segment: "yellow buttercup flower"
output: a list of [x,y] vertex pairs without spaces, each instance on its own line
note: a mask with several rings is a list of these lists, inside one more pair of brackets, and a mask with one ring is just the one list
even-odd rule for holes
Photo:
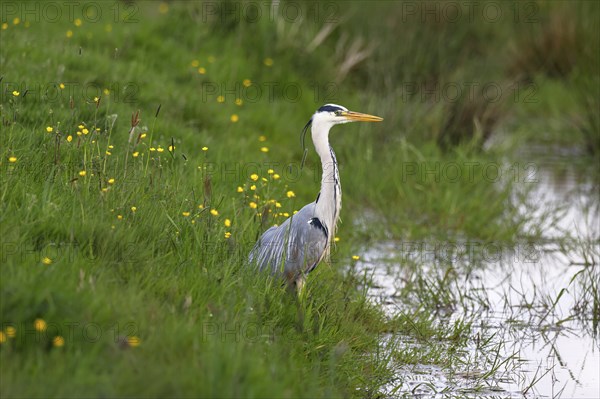
[[354,255],[353,254],[352,259],[356,261],[360,259],[360,257],[356,255]]
[[250,179],[254,181],[257,181],[259,178],[260,177],[256,174],[251,174]]
[[86,176],[87,172],[84,170],[83,170],[79,172],[79,176],[84,177]]
[[46,131],[49,133],[53,132],[54,128],[53,130],[53,127],[49,126],[47,128],[46,126]]
[[123,218],[124,217],[120,214],[118,214],[117,217],[118,220],[122,220]]
[[231,233],[230,232],[226,232],[224,235],[225,239],[229,239],[231,237]]
[[72,142],[73,138],[72,135],[68,135],[66,139],[68,142]]
[[13,96],[18,97],[20,94],[20,92],[15,90],[12,92],[12,94]]
[[254,191],[255,189],[256,191],[256,185],[251,185],[250,188],[250,190]]
[[239,118],[237,114],[232,114],[230,118],[231,122],[235,123],[239,121]]
[[252,85],[252,81],[249,79],[244,79],[242,83],[244,87],[248,87]]
[[17,162],[17,157],[13,156],[10,156],[12,157],[8,157],[10,158],[8,159],[10,163],[14,163]]
[[132,205],[131,210],[132,212],[136,212],[137,211],[137,207],[133,206]]
[[48,257],[44,257],[42,260],[42,263],[46,265],[48,265],[52,264],[52,259]]
[[134,347],[138,347],[141,343],[141,339],[136,336],[132,336],[127,338],[127,343],[128,341],[129,346]]
[[273,177],[274,180],[278,180],[280,177],[280,175],[278,174],[274,174]]
[[173,152],[176,147],[172,145],[168,145],[170,146],[168,148],[169,152]]
[[159,146],[157,149],[157,152],[162,152],[165,150],[163,148]]
[[231,225],[231,220],[229,219],[225,219],[224,222],[224,226],[226,227],[230,227]]
[[73,35],[73,34],[72,30],[67,30],[66,35],[67,38],[71,38]]
[[217,98],[217,102],[219,103],[223,103],[225,101],[225,97],[221,95],[220,94]]
[[203,148],[202,146],[202,151],[208,151],[208,147],[204,146]]
[[111,178],[108,180],[108,184],[113,184],[115,183],[115,179],[113,178]]
[[87,128],[83,128],[82,131],[83,134],[86,135],[90,132],[89,131]]
[[45,331],[47,327],[47,324],[43,319],[39,318],[34,321],[34,326],[35,330],[40,331]]
[[64,83],[60,83],[59,86],[59,87],[61,90],[65,88],[65,87]]
[[204,67],[200,67],[199,69],[198,67],[198,73],[204,75],[202,74],[206,74],[206,69]]
[[5,330],[6,331],[6,335],[10,338],[14,338],[16,335],[16,328],[12,326],[7,326]]
[[244,192],[244,189],[240,186],[237,187],[237,192],[240,193]]
[[54,337],[52,342],[54,347],[60,347],[64,346],[65,341],[63,337],[61,336],[57,336],[55,337]]
[[184,217],[188,217],[190,216],[190,212],[182,212],[182,214]]
[[131,155],[135,158],[139,156],[139,152],[137,151],[135,152]]
[[287,191],[286,196],[289,198],[291,198],[295,197],[295,193],[294,192],[290,190],[291,191]]
[[265,153],[269,152],[269,148],[267,147],[262,147],[261,146],[260,151]]
[[240,98],[236,98],[235,100],[235,104],[239,106],[241,106],[243,104],[243,100]]
[[82,20],[78,18],[74,20],[74,22],[75,26],[80,27],[82,24]]
[[257,204],[254,202],[250,202],[249,205],[250,208],[255,209],[257,208]]
[[334,239],[334,242],[339,242],[340,240],[340,238],[336,236]]
[[211,215],[216,216],[220,215],[219,214],[219,212],[215,209],[211,209],[210,211]]

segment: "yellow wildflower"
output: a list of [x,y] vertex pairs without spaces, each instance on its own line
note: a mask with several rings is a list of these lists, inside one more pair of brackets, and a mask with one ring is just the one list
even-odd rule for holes
[[15,90],[12,92],[12,95],[16,97],[20,95],[20,92]]
[[132,205],[131,210],[132,212],[136,212],[137,211],[137,207],[133,206]]
[[251,174],[250,179],[254,181],[257,181],[259,177],[257,174]]
[[257,204],[254,202],[250,202],[249,204],[250,208],[255,209],[257,208]]
[[182,214],[184,217],[188,217],[190,216],[190,212],[182,212]]
[[256,185],[251,185],[250,188],[250,190],[254,191],[255,189],[256,191]]
[[229,219],[225,219],[224,222],[224,226],[226,227],[230,227],[231,225],[231,220]]
[[170,146],[168,148],[169,152],[173,152],[176,147],[172,145],[168,145]]
[[265,153],[269,152],[269,148],[267,147],[262,147],[261,146],[260,151]]
[[157,149],[157,152],[162,152],[165,150],[163,148],[159,146]]
[[242,81],[244,87],[248,87],[252,85],[252,83],[250,79],[244,79],[243,82]]
[[339,242],[340,240],[340,238],[336,236],[334,239],[334,242]]
[[75,26],[80,27],[82,24],[82,20],[78,18],[74,20],[74,22]]
[[10,338],[14,338],[16,335],[16,331],[15,327],[11,326],[7,326],[5,330],[6,331],[6,335]]
[[42,263],[46,265],[48,265],[52,264],[52,259],[48,257],[44,257],[42,260]]
[[59,86],[59,87],[61,90],[65,88],[65,87],[64,83],[60,83]]
[[361,258],[357,255],[353,255],[352,258],[353,260],[357,261]]
[[286,196],[289,198],[291,198],[295,197],[295,193],[294,192],[290,190],[291,191],[287,191]]
[[191,62],[191,66],[195,68],[199,67],[199,62],[198,60],[194,60]]
[[53,130],[53,127],[49,126],[47,128],[46,126],[46,131],[49,133],[53,132],[54,128]]
[[224,237],[226,238],[224,239],[229,239],[231,237],[231,233],[229,232],[225,232]]
[[47,327],[47,324],[43,319],[39,318],[34,321],[34,328],[38,331],[45,331]]
[[84,170],[82,170],[79,172],[79,176],[84,177],[86,176],[87,172]]
[[136,347],[140,345],[141,344],[141,340],[136,336],[132,336],[127,338],[127,341],[130,347]]
[[202,146],[202,151],[208,151],[208,147],[204,146],[203,148]]
[[237,187],[237,192],[240,193],[241,193],[245,190],[240,186]]
[[147,135],[146,133],[142,133],[140,136],[141,139],[143,139],[148,136]]
[[231,122],[235,123],[238,122],[239,118],[237,114],[232,114],[230,118]]
[[278,174],[274,174],[273,177],[274,180],[278,180],[280,177],[280,175]]
[[66,139],[68,142],[72,142],[73,138],[72,135],[68,135]]
[[73,34],[72,30],[67,30],[66,35],[67,38],[71,38],[73,35]]
[[89,131],[87,128],[83,128],[82,131],[83,134],[86,135],[90,132]]
[[54,337],[52,342],[54,347],[60,347],[64,346],[65,341],[63,337],[61,336],[57,336],[55,337]]
[[235,104],[239,106],[241,106],[243,104],[243,100],[240,98],[236,98],[235,100]]
[[268,67],[271,67],[272,66],[274,62],[273,59],[269,58],[266,58],[264,61],[264,65]]
[[113,184],[115,183],[115,179],[113,178],[111,178],[108,180],[108,184]]
[[218,210],[214,209],[211,209],[210,212],[213,216],[218,216],[219,214]]
[[13,156],[10,156],[12,157],[8,157],[10,158],[8,159],[10,163],[14,163],[17,162],[17,157]]
[[118,216],[117,214],[117,219],[120,220],[124,219],[123,218],[123,217],[120,213]]
[[206,69],[204,67],[200,67],[199,69],[198,67],[198,73],[201,74],[206,74]]
[[137,151],[135,151],[132,155],[134,158],[139,156],[139,152]]

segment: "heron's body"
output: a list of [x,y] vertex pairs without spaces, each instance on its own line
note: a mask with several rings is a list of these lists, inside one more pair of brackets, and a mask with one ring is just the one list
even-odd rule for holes
[[341,187],[337,162],[333,149],[329,146],[329,129],[336,124],[357,121],[380,121],[381,118],[349,111],[345,108],[334,104],[328,104],[318,109],[305,128],[312,125],[311,136],[322,165],[321,189],[315,201],[305,206],[301,210],[278,226],[273,226],[264,233],[253,248],[249,257],[251,262],[256,264],[262,270],[269,270],[274,274],[281,274],[291,284],[301,285],[306,274],[313,270],[322,259],[328,256],[331,244],[335,236],[335,232],[341,208]]

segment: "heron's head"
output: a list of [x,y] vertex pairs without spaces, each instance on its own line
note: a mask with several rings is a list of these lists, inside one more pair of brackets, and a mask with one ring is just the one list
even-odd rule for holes
[[334,104],[326,104],[319,108],[315,113],[311,119],[312,124],[317,125],[323,125],[329,128],[333,126],[333,125],[359,121],[370,122],[378,122],[383,120],[382,118],[375,116],[352,111],[350,111],[346,108],[342,106]]

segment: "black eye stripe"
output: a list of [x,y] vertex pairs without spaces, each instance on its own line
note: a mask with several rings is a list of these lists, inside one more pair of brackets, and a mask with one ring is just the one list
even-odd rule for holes
[[344,110],[340,108],[341,107],[330,105],[325,105],[321,107],[320,107],[317,112],[325,112],[323,111],[330,112],[336,112],[337,115],[337,112],[341,112]]

